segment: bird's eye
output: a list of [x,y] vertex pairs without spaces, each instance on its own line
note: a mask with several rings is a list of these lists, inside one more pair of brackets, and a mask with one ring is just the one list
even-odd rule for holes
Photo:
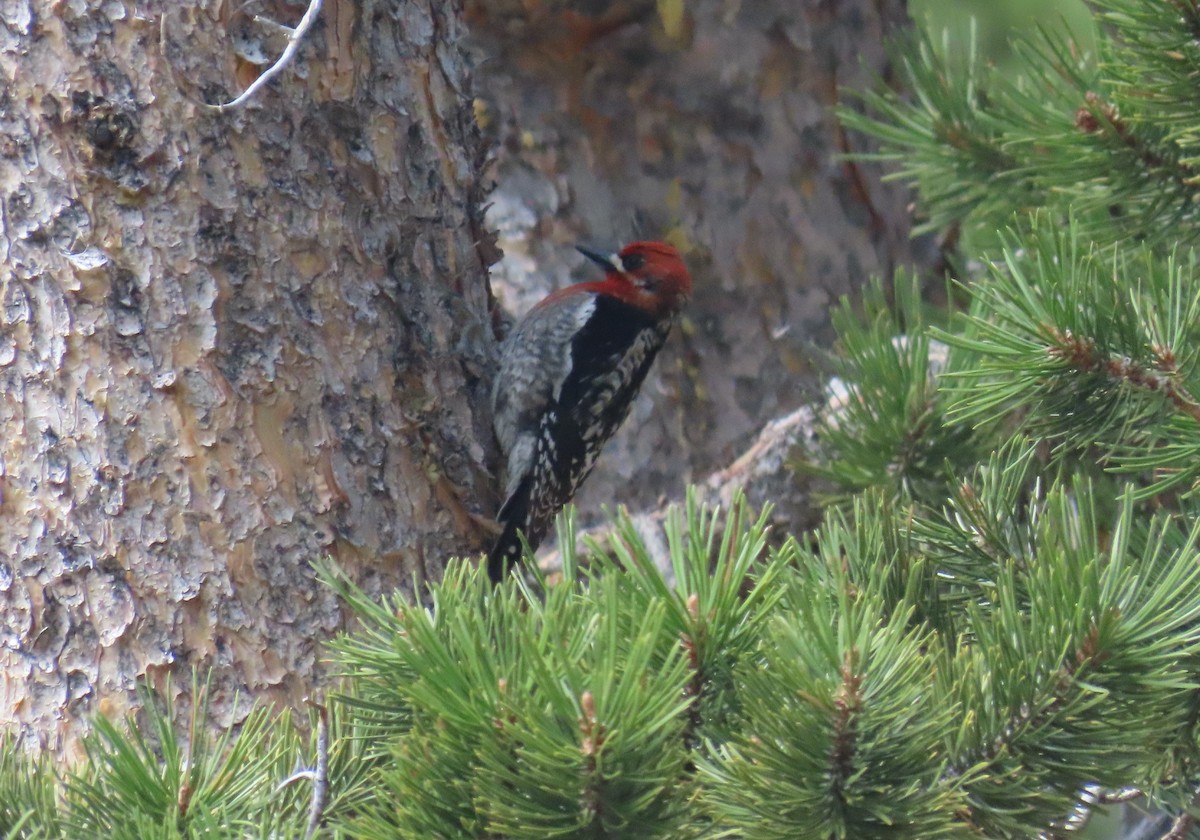
[[645,258],[641,254],[634,253],[621,258],[622,268],[627,272],[631,272],[636,271],[644,266],[645,262]]

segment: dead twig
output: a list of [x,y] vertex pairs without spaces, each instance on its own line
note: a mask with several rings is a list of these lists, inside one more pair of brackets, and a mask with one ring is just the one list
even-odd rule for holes
[[310,806],[308,823],[304,840],[311,840],[320,825],[328,799],[329,725],[329,715],[327,706],[309,698],[305,701],[318,711],[317,750],[317,762],[314,775],[312,796]]
[[[236,98],[228,102],[214,105],[209,103],[197,102],[200,107],[222,113],[238,108],[250,101],[262,88],[287,67],[294,57],[303,39],[319,15],[323,0],[310,0],[309,6],[295,28],[276,27],[288,31],[287,44],[279,58],[260,75]],[[160,20],[160,50],[165,61],[170,65],[170,61],[166,54],[166,46],[168,41],[167,28],[167,16],[165,11]]]
[[305,840],[312,840],[320,826],[328,802],[329,740],[329,713],[326,705],[311,698],[305,698],[306,704],[316,709],[318,713],[317,727],[316,764],[315,768],[305,768],[297,771],[276,785],[276,792],[301,779],[311,780],[313,785]]

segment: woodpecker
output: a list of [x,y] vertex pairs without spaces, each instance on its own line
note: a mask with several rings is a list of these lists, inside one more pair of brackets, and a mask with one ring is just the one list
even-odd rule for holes
[[521,558],[521,535],[535,549],[553,522],[555,515],[571,498],[592,469],[601,449],[623,422],[644,379],[691,292],[692,280],[676,248],[661,242],[633,242],[610,256],[578,247],[579,252],[604,270],[604,280],[581,283],[553,292],[535,306],[519,321],[502,345],[499,371],[493,390],[494,429],[506,462],[506,499],[496,516],[503,530],[488,558],[488,574],[495,583]]

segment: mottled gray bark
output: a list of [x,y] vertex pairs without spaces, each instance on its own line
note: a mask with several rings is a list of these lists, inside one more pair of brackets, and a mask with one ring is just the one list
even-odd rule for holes
[[480,174],[485,148],[474,125],[460,5],[455,0],[329,1],[293,65],[246,108],[220,115],[198,104],[229,100],[263,68],[257,50],[281,47],[244,17],[247,10],[294,25],[306,4],[95,0],[54,3],[0,2],[0,214],[0,495],[0,722],[57,749],[71,747],[82,715],[123,711],[138,676],[174,673],[177,691],[186,689],[191,666],[214,667],[213,716],[230,723],[234,691],[294,702],[312,689],[320,645],[343,621],[336,598],[314,581],[311,562],[326,554],[373,590],[436,574],[451,554],[481,548],[485,540],[469,514],[494,510],[487,387],[495,349],[489,317]]
[[569,248],[577,241],[600,246],[641,238],[668,238],[685,249],[697,290],[682,327],[668,344],[625,428],[611,445],[577,501],[589,521],[604,503],[626,502],[633,510],[652,508],[660,497],[679,498],[687,480],[697,480],[732,461],[770,420],[785,415],[813,393],[812,349],[830,343],[829,305],[867,280],[912,260],[904,189],[881,183],[878,170],[851,165],[839,156],[860,142],[846,137],[832,113],[845,88],[860,88],[889,72],[882,39],[907,22],[904,0],[690,0],[684,3],[643,0],[476,0],[467,5],[472,26],[489,58],[480,75],[489,127],[500,143],[499,185],[488,220],[498,229],[505,256],[492,277],[508,304],[522,309],[551,287],[588,274],[589,269]]

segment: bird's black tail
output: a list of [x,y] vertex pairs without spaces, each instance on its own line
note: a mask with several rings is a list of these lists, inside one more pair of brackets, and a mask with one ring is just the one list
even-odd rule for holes
[[497,519],[503,526],[503,531],[488,555],[487,565],[489,578],[494,584],[498,584],[511,567],[517,565],[522,557],[523,546],[521,535],[527,523],[529,498],[532,480],[527,476],[505,502],[497,515]]
[[523,549],[519,529],[515,522],[505,522],[503,531],[488,556],[488,575],[493,584],[497,584],[501,582],[509,569],[520,562]]

